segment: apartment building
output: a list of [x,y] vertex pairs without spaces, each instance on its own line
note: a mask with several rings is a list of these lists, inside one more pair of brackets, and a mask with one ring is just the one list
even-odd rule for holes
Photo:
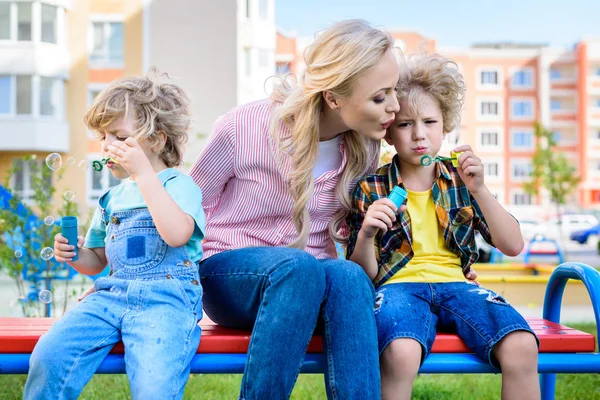
[[[53,151],[61,154],[63,160],[62,179],[53,178],[58,198],[67,190],[73,190],[82,209],[94,206],[99,195],[118,182],[106,171],[96,172],[89,168],[91,161],[101,158],[100,146],[82,124],[83,114],[98,93],[112,81],[122,76],[142,74],[153,66],[166,73],[188,93],[192,101],[193,125],[185,158],[187,165],[193,162],[217,118],[236,105],[265,97],[265,79],[275,73],[275,49],[274,0],[126,0],[0,0],[0,151],[0,177],[2,184],[7,171],[17,158],[26,155],[36,155],[36,162],[43,163],[46,156]],[[9,185],[20,191],[26,200],[32,193],[29,165],[23,165],[20,173],[15,175]]]

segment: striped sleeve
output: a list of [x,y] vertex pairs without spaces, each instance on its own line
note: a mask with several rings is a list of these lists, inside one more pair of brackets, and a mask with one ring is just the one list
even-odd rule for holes
[[203,195],[203,205],[204,209],[207,214],[218,205],[222,194],[227,183],[234,175],[235,149],[235,112],[230,112],[217,121],[212,134],[189,173],[191,177],[201,190]]
[[356,244],[358,234],[362,226],[362,224],[368,208],[371,202],[367,193],[363,189],[362,185],[369,186],[364,180],[357,183],[352,195],[352,207],[348,215],[346,220],[349,230],[349,239],[346,254],[346,258],[349,259],[353,252]]

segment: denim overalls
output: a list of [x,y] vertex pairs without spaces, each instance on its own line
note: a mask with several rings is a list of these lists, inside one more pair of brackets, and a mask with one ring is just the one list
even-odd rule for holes
[[[114,345],[122,340],[125,347],[125,362],[133,399],[181,399],[189,374],[191,360],[199,345],[201,331],[197,323],[202,317],[202,294],[197,265],[190,260],[185,246],[175,248],[168,246],[160,236],[147,208],[120,211],[109,215],[105,210],[105,195],[99,199],[103,222],[107,225],[106,255],[111,268],[111,275],[97,279],[94,285],[96,291],[83,299],[78,305],[64,315],[40,340],[31,357],[29,376],[24,395],[24,399],[75,399]],[[174,178],[177,171],[164,181]]]

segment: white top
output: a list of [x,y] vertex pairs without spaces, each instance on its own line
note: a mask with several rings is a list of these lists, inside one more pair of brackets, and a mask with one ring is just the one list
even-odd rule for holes
[[340,146],[341,144],[342,135],[339,135],[334,138],[327,141],[323,141],[319,142],[319,148],[316,163],[313,172],[313,177],[315,179],[327,172],[332,171],[337,171],[340,167],[342,163],[342,154]]

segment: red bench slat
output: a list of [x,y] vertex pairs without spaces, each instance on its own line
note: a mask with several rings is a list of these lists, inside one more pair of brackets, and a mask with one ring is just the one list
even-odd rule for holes
[[[554,323],[541,319],[528,319],[529,324],[540,339],[540,353],[558,353],[595,352],[595,340],[593,335],[576,330],[563,325]],[[31,353],[40,336],[45,333],[56,319],[52,318],[0,318],[0,353]],[[203,330],[201,343],[197,353],[247,353],[251,332],[218,326],[209,320],[203,320],[200,324]],[[471,352],[456,334],[438,333],[432,349],[432,353],[467,353]],[[310,343],[308,353],[321,352],[322,346],[322,337],[315,336]],[[121,342],[111,352],[116,353],[122,353],[124,349]]]

